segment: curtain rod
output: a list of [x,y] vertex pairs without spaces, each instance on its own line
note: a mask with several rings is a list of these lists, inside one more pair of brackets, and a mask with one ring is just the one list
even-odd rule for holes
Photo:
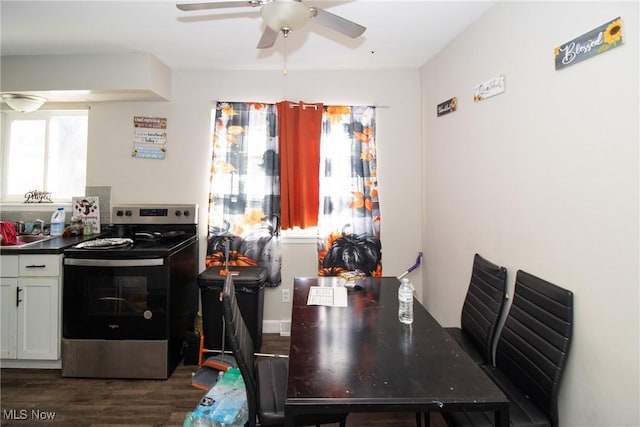
[[[371,105],[367,105],[367,107],[383,109],[389,109],[393,108],[389,105],[378,105],[375,104]],[[303,102],[303,109],[307,107],[312,107],[317,110],[317,105],[315,104],[304,104]],[[298,103],[289,102],[290,109],[291,108],[298,107],[301,105]],[[261,102],[264,104],[274,105],[277,103],[265,103]],[[213,101],[217,103],[223,102],[221,101]],[[324,104],[326,106],[331,104]],[[247,102],[243,102],[241,103],[245,103]]]
[[[318,109],[318,106],[315,104],[302,104],[302,108],[304,109],[308,108],[312,108],[316,110]],[[289,103],[289,108],[300,107],[300,104],[296,103]]]
[[[384,109],[391,109],[391,106],[387,105],[368,105],[368,107]],[[302,104],[303,109],[306,109],[307,107],[311,108],[312,107],[317,110],[317,105],[315,104]],[[300,107],[300,104],[296,103],[291,103],[290,101],[289,106],[289,108]]]

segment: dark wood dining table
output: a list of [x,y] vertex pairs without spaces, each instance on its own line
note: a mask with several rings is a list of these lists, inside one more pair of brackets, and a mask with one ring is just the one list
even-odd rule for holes
[[400,283],[396,277],[366,278],[357,282],[361,289],[348,290],[348,307],[307,305],[307,297],[312,286],[331,287],[344,286],[345,280],[337,277],[306,278],[298,277],[294,282],[288,382],[285,410],[285,427],[295,426],[295,417],[304,414],[368,412],[419,412],[494,411],[496,427],[509,426],[509,404],[505,395],[466,354],[420,303],[414,299],[414,321],[412,325],[402,324],[398,319],[398,305],[397,290]]

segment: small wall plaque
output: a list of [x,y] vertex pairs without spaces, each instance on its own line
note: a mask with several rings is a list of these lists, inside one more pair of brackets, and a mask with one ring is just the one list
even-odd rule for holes
[[494,96],[503,92],[505,88],[504,83],[504,75],[500,75],[482,83],[475,87],[474,92],[474,101],[478,102],[484,99]]
[[623,28],[621,18],[618,17],[556,48],[554,52],[555,58],[555,69],[559,70],[619,46],[623,44]]
[[458,98],[454,97],[437,105],[437,115],[438,117],[455,111],[457,106],[457,99]]

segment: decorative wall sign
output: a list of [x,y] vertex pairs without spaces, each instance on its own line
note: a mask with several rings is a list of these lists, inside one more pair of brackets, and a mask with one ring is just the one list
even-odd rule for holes
[[38,190],[33,190],[28,192],[24,196],[25,198],[24,203],[54,203],[51,199],[51,192],[47,192]]
[[446,114],[453,112],[456,110],[457,102],[457,98],[455,97],[448,100],[437,105],[437,116],[439,117]]
[[134,146],[132,152],[132,157],[139,158],[164,159],[166,151],[166,143],[167,133],[166,135],[167,122],[167,118],[134,116],[134,129],[133,140]]
[[477,102],[504,92],[504,75],[499,75],[480,84],[474,88],[474,101]]
[[619,46],[623,44],[623,25],[620,17],[617,18],[566,43],[556,48],[554,52],[555,58],[555,69],[559,70]]
[[100,219],[99,198],[95,196],[88,196],[84,197],[72,197],[72,216],[80,217],[83,227],[89,227],[90,233],[85,231],[85,234],[99,234],[101,229]]
[[138,158],[142,158],[157,159],[161,160],[165,159],[166,152],[164,147],[135,146],[132,153],[132,157]]
[[136,116],[134,119],[134,143],[166,144],[166,141],[167,118],[147,117]]

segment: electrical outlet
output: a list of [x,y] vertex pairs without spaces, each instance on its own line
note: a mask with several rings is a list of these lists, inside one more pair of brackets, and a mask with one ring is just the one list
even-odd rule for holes
[[285,303],[290,302],[290,290],[288,289],[282,289],[282,302]]
[[291,321],[281,321],[280,324],[280,335],[283,336],[290,336],[291,330]]

